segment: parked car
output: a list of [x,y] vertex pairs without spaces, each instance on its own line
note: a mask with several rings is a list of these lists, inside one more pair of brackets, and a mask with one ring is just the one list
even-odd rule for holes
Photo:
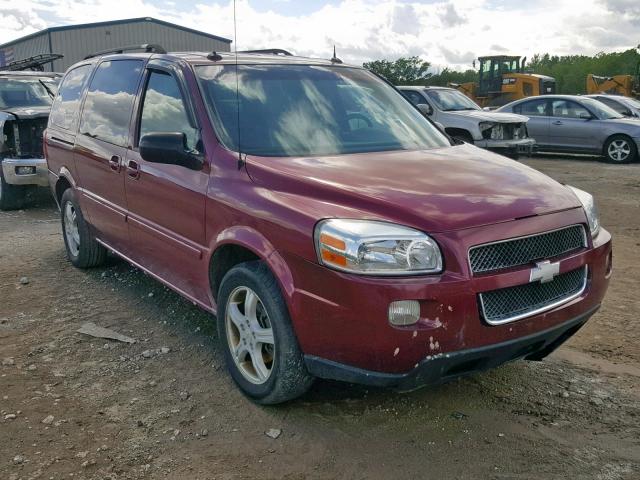
[[593,94],[591,95],[586,95],[586,97],[595,99],[605,104],[623,116],[636,119],[640,119],[640,101],[626,96],[605,94]]
[[0,129],[2,133],[0,140],[0,210],[10,210],[22,208],[28,188],[33,185],[48,186],[48,179],[46,163],[43,152],[43,132],[46,126],[51,104],[58,82],[62,75],[57,73],[10,71],[0,71]]
[[611,235],[600,226],[592,195],[561,184],[532,169],[470,145],[455,145],[392,87],[365,69],[330,61],[263,54],[190,53],[102,55],[73,65],[64,77],[49,120],[45,141],[51,188],[61,208],[62,232],[70,263],[84,269],[102,264],[109,249],[217,317],[218,334],[231,376],[246,395],[263,405],[283,402],[303,394],[317,377],[407,390],[477,372],[519,358],[542,359],[576,332],[601,305],[611,274]]
[[484,110],[468,97],[456,89],[441,87],[399,86],[399,90],[430,119],[444,126],[446,132],[455,139],[514,158],[523,153],[529,155],[532,151],[536,141],[527,135],[527,117],[520,115],[500,113]]
[[606,161],[613,163],[627,163],[635,161],[638,157],[638,149],[640,145],[640,122],[624,117],[598,100],[582,96],[566,95],[547,95],[543,97],[528,98],[516,101],[502,107],[497,111],[522,114],[529,117],[528,128],[529,134],[536,140],[538,151],[577,153],[599,155]]

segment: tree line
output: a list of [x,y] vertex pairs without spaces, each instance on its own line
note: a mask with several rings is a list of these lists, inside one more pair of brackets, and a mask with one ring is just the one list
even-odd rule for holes
[[[550,76],[556,79],[558,93],[575,94],[585,93],[587,74],[593,74],[603,76],[609,76],[626,74],[638,75],[640,66],[640,53],[635,49],[630,49],[622,52],[600,53],[593,56],[581,55],[560,56],[547,54],[535,54],[525,67],[526,71]],[[430,71],[431,63],[416,56],[391,61],[385,60],[379,60],[363,63],[364,67],[382,76],[395,85],[416,85],[445,86],[451,83],[475,82],[479,79],[476,69],[468,69],[464,71],[458,71],[447,68],[437,72]]]

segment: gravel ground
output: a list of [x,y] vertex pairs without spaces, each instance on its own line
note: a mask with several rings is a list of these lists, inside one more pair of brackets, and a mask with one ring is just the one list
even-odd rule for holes
[[[111,259],[107,267],[84,272],[72,268],[65,258],[57,211],[45,191],[39,193],[28,210],[0,213],[0,479],[135,479],[142,478],[219,479],[387,478],[590,479],[639,479],[640,471],[640,301],[637,297],[640,236],[640,164],[625,166],[604,165],[591,160],[541,157],[523,160],[553,177],[596,194],[604,226],[614,234],[615,273],[603,308],[575,338],[543,363],[515,362],[494,371],[406,395],[319,380],[303,399],[280,407],[258,407],[242,397],[225,372],[213,325],[213,318],[120,260]],[[87,320],[137,339],[135,345],[98,339],[75,332]]]

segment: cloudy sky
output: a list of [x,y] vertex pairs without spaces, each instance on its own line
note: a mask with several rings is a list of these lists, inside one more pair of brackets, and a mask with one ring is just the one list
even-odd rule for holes
[[[538,51],[559,54],[593,53],[631,48],[640,43],[640,0],[544,0],[524,1],[490,0],[421,1],[389,0],[236,0],[238,49],[274,47],[285,48],[297,54],[328,57],[335,43],[339,57],[354,64],[381,58],[392,59],[409,55],[419,55],[438,67],[467,68],[478,55],[511,53],[530,56]],[[212,1],[196,0],[129,0],[125,1],[101,0],[0,0],[0,42],[5,42],[47,27],[143,16],[150,16],[233,39],[233,2],[225,0]]]

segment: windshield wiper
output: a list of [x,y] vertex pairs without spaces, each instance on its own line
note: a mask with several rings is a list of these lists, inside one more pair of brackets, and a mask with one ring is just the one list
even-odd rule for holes
[[38,79],[39,83],[43,86],[49,95],[52,99],[56,96],[55,95],[51,89],[47,86],[45,82],[40,79]]

